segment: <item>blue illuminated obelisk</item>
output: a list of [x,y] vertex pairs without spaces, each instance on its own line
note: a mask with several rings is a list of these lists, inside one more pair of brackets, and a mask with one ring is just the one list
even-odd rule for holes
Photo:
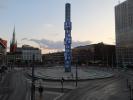
[[66,3],[65,8],[65,21],[64,25],[65,35],[64,43],[65,47],[64,58],[65,67],[64,65],[65,69],[65,72],[71,72],[71,61],[72,57],[71,52],[71,45],[72,41],[71,34],[72,27],[71,18],[71,4],[70,3]]

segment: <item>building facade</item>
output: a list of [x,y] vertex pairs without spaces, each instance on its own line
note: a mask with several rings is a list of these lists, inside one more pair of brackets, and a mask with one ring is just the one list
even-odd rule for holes
[[[38,62],[38,63],[42,62],[42,57],[41,50],[39,48],[35,48],[31,46],[27,45],[23,45],[22,47],[18,47],[15,52],[10,53],[12,52],[7,53],[7,58],[9,65],[10,63],[19,64],[17,65],[22,64],[27,64],[31,62],[33,62],[34,59],[34,62]],[[33,59],[33,54],[35,58]]]
[[7,52],[7,60],[8,64],[16,64],[22,62],[22,52],[15,52],[13,53]]
[[88,45],[84,46],[81,46],[74,48],[72,53],[73,55],[73,63],[75,63],[75,62],[81,65],[94,65],[109,66],[115,66],[115,62],[116,64],[115,59],[116,61],[115,56],[115,47],[116,46],[112,45],[105,44],[101,42],[102,43]]
[[[94,65],[109,66],[115,66],[116,62],[114,61],[116,61],[115,57],[116,59],[115,52],[115,45],[108,45],[103,43],[99,43],[97,44],[93,44],[84,46],[80,46],[72,49],[72,65],[74,65],[78,63],[80,65]],[[63,55],[64,52],[57,52],[55,53],[44,54],[42,58],[42,59],[44,63],[44,64],[57,65],[62,65],[64,64]]]
[[115,23],[116,39],[116,55],[117,65],[122,67],[129,66],[133,66],[133,0],[128,0],[126,1],[125,1],[121,3],[116,6],[115,7]]
[[63,65],[64,63],[64,52],[55,52],[57,53],[53,53],[43,54],[42,58],[43,64],[48,65]]
[[39,48],[35,48],[31,46],[27,45],[23,45],[21,49],[22,55],[22,59],[23,61],[32,62],[33,60],[33,56],[34,54],[35,58],[34,60],[37,62],[42,62],[42,57],[41,50]]
[[0,38],[0,65],[3,64],[7,63],[6,62],[6,57],[7,45],[7,41]]
[[[31,46],[27,45],[23,45],[22,47],[17,47],[17,42],[15,36],[15,26],[14,28],[13,35],[12,39],[10,43],[10,52],[7,53],[7,63],[9,64],[13,63],[14,64],[24,64],[29,62],[33,62],[33,59],[34,61],[35,62],[42,62],[42,58],[41,51],[39,48],[35,48]],[[33,58],[34,55],[34,59]]]

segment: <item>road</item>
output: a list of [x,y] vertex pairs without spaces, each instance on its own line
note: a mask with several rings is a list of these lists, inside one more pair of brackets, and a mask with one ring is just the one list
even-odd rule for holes
[[[129,90],[127,87],[127,83],[126,79],[128,78],[132,79],[132,75],[130,75],[124,72],[120,72],[120,73],[111,78],[95,80],[91,80],[86,82],[79,82],[78,85],[79,87],[75,89],[71,90],[68,92],[64,93],[64,95],[61,95],[61,97],[55,100],[130,100],[130,95]],[[24,75],[23,72],[23,71],[18,70],[20,71],[13,71],[8,73],[4,79],[0,84],[0,100],[30,100],[30,83],[27,82],[27,80]],[[44,93],[47,93],[44,95],[45,100],[52,100],[52,95],[55,97],[57,96],[59,91],[57,91],[57,94],[54,94],[55,91],[53,91],[53,94],[51,93],[54,89],[46,89],[48,90],[45,89]],[[46,91],[52,91],[50,92],[48,92]],[[65,84],[67,84],[66,82]]]
[[89,82],[88,83],[86,86],[79,88],[76,89],[66,94],[65,94],[60,98],[57,100],[130,100],[129,89],[127,87],[126,78],[128,77],[123,74],[119,74],[121,75],[118,75],[112,78],[100,80],[97,80]]
[[[30,100],[31,92],[30,88],[31,86],[31,81],[27,80],[27,77],[24,75],[25,71],[21,70],[15,70],[11,72],[10,72],[7,74],[6,75],[3,81],[1,82],[0,83],[0,100]],[[45,91],[43,97],[47,99],[45,100],[53,100],[53,98],[55,98],[59,95],[58,93],[54,93]],[[38,96],[38,91],[36,91],[36,100],[40,100]]]
[[30,97],[28,93],[29,93],[29,88],[27,88],[31,86],[27,83],[26,78],[25,78],[23,73],[21,72],[23,71],[11,71],[13,72],[9,72],[5,77],[3,81],[0,85],[0,92],[1,90],[0,96],[0,100],[30,100]]

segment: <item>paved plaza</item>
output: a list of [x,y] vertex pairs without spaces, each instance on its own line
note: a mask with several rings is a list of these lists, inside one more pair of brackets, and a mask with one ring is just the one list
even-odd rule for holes
[[[76,87],[75,81],[64,81],[63,86],[63,92],[62,89],[61,82],[59,81],[51,81],[41,80],[41,84],[44,90],[42,96],[40,96],[38,89],[38,88],[40,85],[40,80],[36,80],[35,83],[36,86],[35,93],[36,100],[130,100],[130,90],[128,86],[127,88],[127,78],[131,83],[133,79],[133,77],[132,79],[133,71],[129,71],[119,70],[115,69],[117,70],[103,70],[104,71],[108,73],[113,73],[113,76],[108,78],[107,77],[105,78],[92,80],[78,81],[77,86]],[[18,70],[16,69],[6,73],[4,78],[3,79],[0,84],[0,100],[30,100],[31,94],[31,80],[26,74],[28,69],[26,70],[20,69]],[[41,71],[43,71],[43,68],[41,68]],[[97,69],[93,69],[98,71],[98,67]],[[100,73],[102,70],[100,69],[99,69]]]
[[[76,68],[74,67],[72,67],[72,71],[70,72],[65,72],[63,66],[57,66],[59,67],[55,67],[49,68],[51,67],[47,68],[37,68],[35,72],[35,76],[39,78],[46,79],[44,80],[48,79],[51,80],[49,79],[54,80],[59,80],[63,78],[66,80],[75,80],[76,78]],[[96,79],[105,78],[112,77],[113,75],[113,73],[111,72],[95,69],[87,68],[89,69],[85,68],[80,68],[82,67],[78,68],[77,69],[77,74],[78,80],[83,80]],[[31,74],[30,71],[29,73]]]

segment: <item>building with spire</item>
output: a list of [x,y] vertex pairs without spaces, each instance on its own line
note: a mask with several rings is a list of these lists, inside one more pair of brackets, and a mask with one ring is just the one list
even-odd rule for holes
[[12,64],[18,65],[21,64],[25,64],[29,62],[32,62],[33,60],[33,55],[35,55],[35,60],[34,58],[35,62],[41,62],[42,60],[41,50],[39,48],[35,48],[31,46],[27,45],[23,45],[22,47],[17,47],[17,43],[15,35],[16,31],[15,33],[15,27],[14,27],[12,40],[10,42],[10,52],[7,53],[7,62],[9,65]]
[[10,42],[10,52],[12,53],[16,52],[17,46],[17,42],[15,38],[15,27],[14,27],[12,40]]

